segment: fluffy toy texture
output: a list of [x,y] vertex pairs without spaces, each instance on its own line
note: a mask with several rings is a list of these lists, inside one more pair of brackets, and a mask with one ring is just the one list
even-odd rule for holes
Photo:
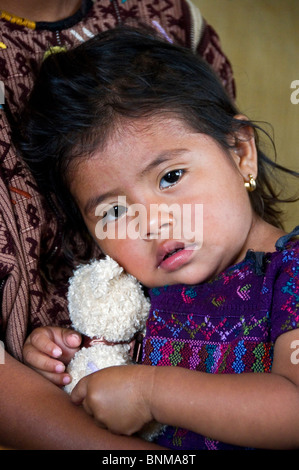
[[[75,355],[68,367],[68,372],[72,378],[72,382],[64,388],[69,394],[79,380],[89,374],[106,367],[131,364],[133,362],[130,353],[130,342],[138,332],[144,332],[150,306],[149,302],[145,296],[139,282],[131,275],[127,274],[117,262],[110,257],[100,260],[95,260],[88,264],[79,266],[70,280],[68,294],[69,310],[72,326],[75,330],[92,339],[90,346],[81,348]],[[162,426],[157,423],[151,423],[142,430],[140,434],[144,439],[151,440],[161,432]]]

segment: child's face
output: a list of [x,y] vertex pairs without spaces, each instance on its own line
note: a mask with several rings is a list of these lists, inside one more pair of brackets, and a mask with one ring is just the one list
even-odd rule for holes
[[[191,131],[178,119],[163,119],[149,121],[139,120],[132,125],[123,125],[112,137],[104,149],[96,152],[94,156],[81,162],[71,173],[71,191],[76,200],[88,228],[105,254],[109,255],[146,286],[151,287],[180,283],[193,284],[203,282],[244,257],[248,247],[254,216],[244,183],[250,173],[256,174],[256,166],[254,173],[255,145],[247,144],[228,155],[211,137]],[[251,154],[246,162],[246,151]]]

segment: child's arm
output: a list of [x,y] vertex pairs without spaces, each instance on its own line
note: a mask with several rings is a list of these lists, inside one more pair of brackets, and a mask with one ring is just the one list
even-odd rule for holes
[[153,444],[142,441],[136,438],[131,438],[116,436],[98,427],[82,408],[74,406],[69,399],[69,395],[37,373],[28,367],[9,356],[5,353],[5,361],[0,363],[0,444],[17,450],[24,449],[44,449],[48,450],[61,449],[71,450],[76,449],[80,450],[97,449],[158,449]]
[[266,448],[299,448],[299,365],[292,363],[291,358],[292,353],[291,344],[294,340],[299,340],[299,329],[280,335],[275,345],[273,369],[271,373],[225,374],[210,374],[188,370],[178,367],[129,366],[118,368],[112,368],[101,371],[83,379],[73,391],[72,399],[76,403],[82,403],[86,410],[107,426],[111,431],[129,434],[135,432],[153,418],[159,422],[189,429],[214,439],[242,446]]
[[65,367],[74,356],[79,349],[81,342],[81,335],[73,330],[65,328],[47,326],[35,329],[28,337],[24,345],[23,352],[24,362],[48,379],[57,385],[62,386],[70,382],[71,378],[65,371]]

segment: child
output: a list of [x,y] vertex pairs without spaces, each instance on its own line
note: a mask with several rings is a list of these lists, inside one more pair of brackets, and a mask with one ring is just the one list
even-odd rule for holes
[[[149,32],[125,28],[105,33],[72,51],[51,56],[44,63],[31,97],[20,144],[23,154],[43,191],[54,195],[65,218],[65,250],[71,228],[89,232],[103,253],[111,256],[148,288],[152,304],[144,342],[143,365],[109,368],[85,377],[73,391],[72,399],[112,432],[131,435],[152,419],[169,425],[157,442],[165,447],[181,449],[234,448],[293,448],[299,446],[299,379],[296,350],[299,339],[298,294],[299,242],[294,239],[299,229],[288,235],[280,227],[276,196],[267,167],[275,167],[259,149],[256,125],[240,114],[209,67],[190,52],[153,37]],[[45,332],[39,342],[30,336],[26,347],[31,349],[31,365],[52,374],[60,362],[50,357],[58,339]],[[132,207],[140,207],[137,217]]]
[[[102,31],[124,23],[131,18],[140,19],[158,29],[174,42],[190,47],[199,54],[204,56],[220,75],[228,92],[234,94],[234,80],[229,62],[222,51],[217,34],[190,0],[170,0],[159,2],[132,0],[0,0],[0,79],[5,85],[5,102],[0,110],[0,148],[1,162],[0,185],[0,339],[5,347],[5,359],[2,360],[2,351],[0,342],[0,400],[2,404],[0,416],[0,445],[21,449],[27,448],[91,448],[96,449],[135,448],[139,445],[148,449],[150,444],[135,439],[119,437],[99,428],[85,412],[74,406],[63,392],[22,364],[24,342],[29,332],[41,325],[70,326],[66,296],[68,279],[72,271],[68,269],[66,261],[60,250],[61,240],[60,219],[54,211],[50,211],[30,172],[11,142],[11,128],[18,128],[21,110],[25,107],[40,64],[51,48],[55,50],[74,47]],[[70,331],[64,330],[63,343],[73,353],[71,346],[78,345],[78,336],[71,336]],[[79,255],[81,245],[77,238],[71,249]],[[54,259],[56,268],[52,271],[51,266]],[[33,413],[37,419],[32,420]]]

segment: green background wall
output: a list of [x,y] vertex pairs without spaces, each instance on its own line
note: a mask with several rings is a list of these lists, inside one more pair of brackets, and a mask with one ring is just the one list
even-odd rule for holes
[[[299,84],[299,0],[193,0],[194,4],[199,8],[203,16],[216,30],[219,35],[223,49],[232,63],[237,87],[237,103],[241,110],[252,119],[266,121],[272,124],[277,151],[277,161],[299,172],[299,104],[291,104],[291,94],[296,90],[291,88],[291,84],[294,80],[298,80],[297,89]],[[289,230],[299,223],[299,202],[286,205],[285,228]],[[292,180],[285,181],[285,186],[294,191],[299,189],[299,182]],[[299,90],[296,99],[299,101]]]

